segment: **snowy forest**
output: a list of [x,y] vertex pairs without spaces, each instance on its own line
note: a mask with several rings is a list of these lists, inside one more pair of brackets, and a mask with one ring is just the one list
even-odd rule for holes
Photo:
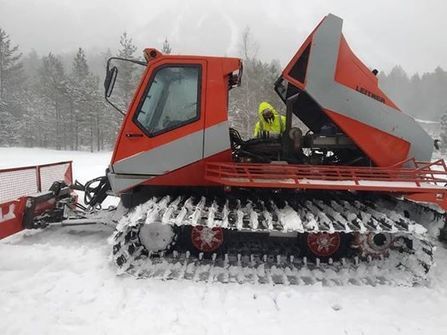
[[[116,45],[103,52],[90,55],[81,47],[71,54],[55,54],[39,55],[34,51],[24,54],[4,30],[0,29],[0,146],[44,147],[57,149],[98,151],[111,150],[123,116],[105,102],[102,82],[104,76],[106,60],[112,56],[138,59],[142,59],[142,50],[138,50],[129,34],[123,33]],[[281,64],[276,60],[267,62],[257,57],[258,45],[247,27],[240,37],[240,56],[244,62],[244,75],[241,87],[232,91],[230,97],[230,116],[234,124],[244,136],[248,136],[257,119],[257,107],[260,101],[267,100],[274,104],[280,111],[285,112],[281,102],[273,90],[273,84],[286,64]],[[379,75],[380,86],[396,103],[400,108],[418,119],[440,121],[447,108],[447,72],[439,67],[428,73],[408,75],[401,66],[397,65],[388,73],[381,71]],[[130,100],[142,70],[141,66],[126,63],[120,64],[118,80],[113,97],[124,109]],[[165,53],[176,52],[166,39],[164,45],[156,46]],[[116,52],[110,51],[116,48]]]

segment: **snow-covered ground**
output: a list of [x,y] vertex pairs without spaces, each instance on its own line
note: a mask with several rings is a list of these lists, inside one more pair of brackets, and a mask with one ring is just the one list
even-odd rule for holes
[[[102,226],[51,228],[41,231],[23,232],[0,242],[0,334],[245,334],[406,334],[447,334],[447,249],[439,247],[436,254],[437,266],[430,272],[431,283],[428,287],[352,286],[335,287],[309,286],[285,286],[224,284],[187,281],[162,281],[151,279],[138,280],[124,276],[118,277],[109,261],[110,246],[106,242],[112,231]],[[70,159],[74,161],[74,175],[81,181],[103,174],[110,158],[110,153],[61,152],[41,149],[0,148],[0,168]]]

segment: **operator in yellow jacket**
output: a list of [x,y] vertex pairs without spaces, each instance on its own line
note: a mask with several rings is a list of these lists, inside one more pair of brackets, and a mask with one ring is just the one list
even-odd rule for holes
[[281,135],[285,131],[286,125],[286,117],[281,115],[274,109],[272,105],[265,101],[260,103],[258,110],[259,121],[256,123],[254,131],[254,137],[260,137],[272,135]]

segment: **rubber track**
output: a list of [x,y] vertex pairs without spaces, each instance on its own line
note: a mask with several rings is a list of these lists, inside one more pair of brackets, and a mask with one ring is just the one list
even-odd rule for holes
[[[154,198],[132,210],[122,218],[111,240],[113,247],[112,259],[121,274],[125,272],[140,277],[153,277],[163,279],[189,279],[201,281],[238,282],[309,285],[320,281],[328,285],[363,284],[375,285],[381,284],[413,285],[425,281],[427,272],[433,261],[433,247],[424,234],[426,228],[406,217],[406,213],[391,209],[405,206],[396,206],[396,199],[378,198],[360,198],[346,194],[316,197],[311,194],[284,199],[285,197],[232,199],[215,197],[211,198],[182,196]],[[398,250],[391,250],[389,256],[383,259],[363,259],[356,257],[326,264],[316,259],[316,263],[291,255],[266,255],[262,257],[244,256],[238,253],[219,255],[213,255],[208,259],[202,258],[202,254],[192,258],[192,252],[163,252],[150,255],[140,243],[138,233],[141,225],[159,222],[177,227],[184,225],[205,225],[209,227],[218,227],[245,232],[295,232],[300,233],[331,232],[359,233],[363,234],[383,232],[410,240],[413,246],[413,250],[403,247]]]

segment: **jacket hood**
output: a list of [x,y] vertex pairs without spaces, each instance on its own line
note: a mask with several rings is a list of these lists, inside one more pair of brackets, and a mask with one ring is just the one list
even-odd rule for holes
[[258,111],[258,115],[260,122],[265,122],[264,117],[263,119],[262,112],[266,109],[270,109],[274,115],[275,119],[280,115],[278,113],[270,103],[264,101],[259,104]]

